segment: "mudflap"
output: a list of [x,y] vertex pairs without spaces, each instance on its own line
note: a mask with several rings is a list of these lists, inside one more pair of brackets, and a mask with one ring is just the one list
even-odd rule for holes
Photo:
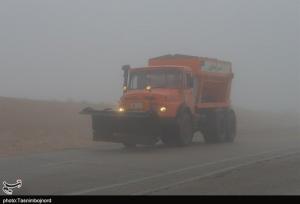
[[155,113],[147,112],[131,112],[121,113],[111,110],[107,110],[99,111],[91,109],[85,109],[80,113],[91,115],[92,119],[93,137],[94,141],[100,141],[120,143],[128,142],[138,144],[146,145],[153,144],[160,137],[161,133],[161,128],[158,117]]

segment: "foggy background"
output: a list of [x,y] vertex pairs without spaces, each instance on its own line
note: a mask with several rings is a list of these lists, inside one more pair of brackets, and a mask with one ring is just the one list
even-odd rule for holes
[[122,78],[121,65],[128,64],[135,66],[144,66],[149,58],[167,54],[173,54],[177,53],[211,57],[232,61],[235,75],[232,92],[234,105],[252,109],[299,111],[300,97],[299,85],[300,79],[300,0],[251,0],[183,0],[118,0],[76,1],[50,0],[46,1],[32,0],[21,1],[1,0],[0,5],[0,96],[19,97],[37,99],[88,101],[95,102],[113,102],[117,101],[122,92]]

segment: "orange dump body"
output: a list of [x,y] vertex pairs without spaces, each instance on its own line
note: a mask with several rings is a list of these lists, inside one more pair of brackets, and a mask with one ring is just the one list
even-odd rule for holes
[[194,84],[197,93],[194,95],[196,104],[196,108],[222,108],[230,106],[230,99],[231,83],[233,78],[232,67],[231,62],[222,61],[215,59],[200,57],[189,56],[181,55],[171,55],[150,59],[149,62],[149,66],[158,66],[167,65],[182,66],[186,69],[191,71],[196,78],[197,76],[199,84]]

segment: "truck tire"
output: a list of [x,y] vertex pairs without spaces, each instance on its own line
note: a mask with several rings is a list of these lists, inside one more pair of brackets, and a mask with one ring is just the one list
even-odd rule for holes
[[235,112],[231,109],[229,109],[227,113],[226,120],[226,135],[225,142],[233,142],[236,136],[236,117]]
[[203,135],[206,143],[220,143],[225,142],[226,138],[226,116],[225,111],[221,110],[212,110],[207,113],[207,116],[205,124],[203,130]]
[[178,120],[177,118],[176,123],[173,128],[168,128],[164,133],[164,134],[161,138],[162,141],[165,145],[170,146],[185,146],[189,145],[192,141],[193,137],[193,128],[192,117],[187,112],[183,112],[185,113],[179,115]]
[[193,132],[194,134],[193,127],[193,121],[191,115],[186,112],[184,112],[178,119],[178,131],[176,135],[176,139],[178,147],[179,146],[185,146],[191,144],[193,137]]

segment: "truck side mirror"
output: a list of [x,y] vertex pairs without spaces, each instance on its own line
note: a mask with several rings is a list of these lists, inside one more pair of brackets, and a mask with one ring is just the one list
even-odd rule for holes
[[121,67],[123,68],[122,69],[124,73],[123,75],[124,79],[123,83],[123,87],[127,87],[129,74],[130,66],[131,65],[125,65]]

